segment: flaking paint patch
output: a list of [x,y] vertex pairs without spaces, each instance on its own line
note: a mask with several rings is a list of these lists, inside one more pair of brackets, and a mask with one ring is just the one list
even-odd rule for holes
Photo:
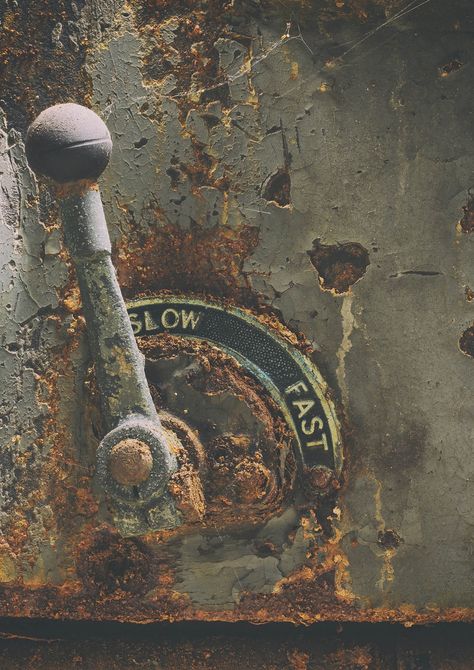
[[[303,565],[314,538],[313,533],[303,531],[297,511],[292,507],[288,507],[283,513],[272,518],[257,532],[255,540],[234,537],[215,529],[216,534],[208,537],[200,534],[189,536],[180,543],[177,564],[177,587],[180,592],[189,596],[194,604],[201,607],[220,610],[224,607],[234,608],[245,593],[271,593],[280,581],[299,569]],[[280,548],[275,556],[258,556],[258,541],[270,542]]]
[[349,400],[349,393],[346,376],[346,358],[352,347],[351,336],[356,325],[355,316],[352,310],[354,295],[351,293],[343,296],[341,304],[342,339],[337,354],[338,365],[337,370],[337,375],[343,403],[347,405]]
[[[94,107],[110,117],[118,150],[113,176],[104,179],[104,198],[114,239],[149,238],[159,203],[161,220],[185,229],[195,225],[223,225],[217,191],[226,195],[229,228],[248,223],[259,227],[260,242],[244,268],[261,302],[281,310],[282,318],[317,343],[318,353],[336,389],[338,370],[344,381],[348,415],[361,430],[351,444],[352,487],[364,480],[364,463],[376,460],[375,477],[384,484],[384,517],[403,515],[412,544],[397,555],[395,580],[389,582],[375,541],[384,519],[374,506],[370,481],[345,500],[341,515],[348,533],[363,535],[363,559],[349,552],[355,597],[366,609],[335,614],[335,601],[321,614],[297,598],[315,578],[311,567],[288,597],[283,579],[280,591],[289,607],[283,611],[262,596],[262,609],[241,610],[240,616],[262,621],[282,617],[303,622],[327,616],[415,620],[471,616],[467,610],[448,609],[454,604],[472,605],[469,509],[469,474],[473,467],[467,446],[472,416],[469,400],[470,369],[455,347],[461,324],[472,320],[451,269],[460,265],[468,277],[472,264],[467,239],[458,240],[460,252],[451,249],[452,209],[444,204],[468,189],[472,175],[465,143],[469,113],[468,86],[457,85],[455,97],[448,89],[451,81],[462,82],[468,67],[439,82],[435,69],[448,45],[464,41],[463,32],[439,34],[439,17],[453,10],[439,5],[437,19],[413,12],[421,21],[391,32],[390,58],[374,59],[368,52],[353,50],[345,68],[333,67],[330,93],[321,97],[321,85],[329,76],[322,63],[325,51],[355,35],[336,32],[329,38],[312,28],[304,33],[314,50],[313,55],[296,39],[286,45],[290,62],[298,62],[299,76],[294,81],[280,46],[285,24],[251,20],[253,57],[238,61],[230,77],[233,107],[223,109],[212,102],[213,125],[207,136],[198,117],[184,130],[178,105],[166,91],[153,91],[143,79],[140,56],[143,40],[130,15],[101,32],[96,20],[83,32],[101,40],[88,64],[94,83]],[[62,325],[45,316],[67,277],[59,243],[49,246],[48,260],[41,257],[46,232],[37,223],[34,182],[21,164],[6,167],[2,228],[7,244],[1,264],[6,293],[2,382],[9,391],[6,409],[13,421],[2,426],[2,521],[11,521],[16,563],[30,581],[75,575],[70,555],[58,569],[51,556],[55,540],[61,537],[58,554],[73,543],[79,513],[75,506],[67,519],[54,509],[63,524],[58,535],[47,509],[33,521],[11,509],[12,498],[29,510],[44,500],[26,500],[8,457],[27,475],[46,477],[48,457],[60,462],[58,487],[73,500],[89,486],[86,475],[79,490],[76,471],[93,463],[94,432],[82,414],[87,350],[59,356],[70,336],[84,342],[78,320],[58,312]],[[317,235],[327,243],[345,239],[350,227],[350,239],[377,240],[377,261],[357,287],[358,328],[348,326],[355,303],[344,305],[350,311],[342,317],[340,299],[315,291],[305,251]],[[291,155],[292,211],[274,207],[261,199],[261,183],[289,160]],[[44,367],[65,368],[61,386],[61,421],[70,430],[45,429],[46,444],[35,444],[48,406],[56,413]],[[411,273],[400,283],[386,279],[396,268],[413,268],[432,260],[444,270],[443,279],[426,291]],[[417,75],[405,77],[398,98],[406,110],[396,118],[404,133],[394,132],[390,96],[399,79],[400,63],[417,63]],[[31,607],[36,614],[52,613],[62,594],[45,591]],[[137,611],[109,604],[99,603],[101,616],[137,616]],[[166,171],[172,157],[185,165],[175,186]],[[157,609],[145,616],[179,616],[167,600],[164,607],[157,596]],[[203,164],[194,150],[196,140],[204,140],[212,165]],[[24,199],[20,214],[13,170],[19,170],[21,190],[34,199]],[[107,2],[100,7],[112,19],[128,7]],[[92,504],[83,504],[89,534],[96,514]],[[431,504],[436,494],[443,499],[443,525]],[[203,609],[184,613],[201,619],[221,616]],[[224,58],[231,57],[234,39],[219,44]],[[381,609],[369,609],[380,597],[380,578],[386,590]],[[245,600],[238,585],[229,591],[232,602]],[[18,594],[25,612],[35,596]],[[98,613],[81,600],[84,617]],[[342,324],[346,352],[335,336]],[[407,428],[412,411],[417,413],[415,429]],[[428,597],[439,603],[423,613]],[[44,408],[35,393],[42,384]],[[68,469],[61,460],[67,444]],[[65,26],[56,39],[65,44]],[[399,185],[394,207],[393,184]],[[20,552],[28,540],[31,551]],[[408,480],[411,495],[405,504]],[[259,584],[257,573],[248,582]]]
[[[388,591],[394,579],[394,568],[391,560],[396,553],[396,548],[387,548],[383,553],[383,564],[382,564],[380,577],[377,583],[378,588],[385,593]],[[382,483],[374,478],[375,485],[376,485],[374,498],[375,502],[375,517],[378,523],[379,533],[384,531],[386,526],[383,516],[382,503]]]

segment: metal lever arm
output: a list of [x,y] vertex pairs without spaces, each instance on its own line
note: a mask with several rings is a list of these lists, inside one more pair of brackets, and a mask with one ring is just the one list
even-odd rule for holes
[[105,490],[121,500],[140,502],[163,493],[172,473],[176,468],[176,461],[169,444],[170,438],[161,426],[145,376],[143,358],[138,349],[111,259],[111,245],[96,179],[103,172],[110,158],[112,143],[107,127],[93,111],[79,105],[68,103],[54,106],[41,113],[29,128],[26,143],[27,158],[32,169],[66,186],[60,191],[59,200],[66,244],[75,263],[87,325],[89,341],[95,364],[103,415],[107,432],[98,449],[97,474]]
[[87,187],[82,193],[69,195],[60,201],[61,214],[64,224],[65,240],[75,264],[88,331],[88,335],[95,362],[97,379],[101,391],[103,418],[109,431],[133,413],[158,421],[157,415],[144,372],[141,354],[138,349],[111,259],[111,248],[99,191]]

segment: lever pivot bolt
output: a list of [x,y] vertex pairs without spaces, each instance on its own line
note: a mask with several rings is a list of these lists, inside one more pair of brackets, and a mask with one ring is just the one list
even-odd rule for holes
[[114,446],[109,453],[108,464],[111,475],[117,483],[127,486],[136,486],[147,480],[153,467],[153,457],[150,449],[148,445],[141,441],[133,438],[126,438]]

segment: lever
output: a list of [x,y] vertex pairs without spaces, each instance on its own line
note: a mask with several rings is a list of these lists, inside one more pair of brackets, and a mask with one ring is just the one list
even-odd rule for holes
[[[54,105],[42,112],[29,127],[26,140],[26,155],[32,170],[62,185],[57,191],[66,245],[75,264],[82,300],[91,350],[94,359],[104,421],[107,432],[98,448],[96,474],[103,489],[118,500],[137,505],[157,496],[167,500],[166,487],[177,466],[171,443],[178,439],[162,427],[153,402],[145,375],[143,359],[136,342],[111,259],[111,245],[99,191],[96,181],[108,164],[112,148],[110,133],[102,120],[91,109],[72,103]],[[180,524],[179,514],[168,501],[166,511],[167,527]]]

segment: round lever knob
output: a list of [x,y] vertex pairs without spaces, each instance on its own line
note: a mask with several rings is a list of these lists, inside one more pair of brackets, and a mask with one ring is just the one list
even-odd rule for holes
[[28,129],[26,140],[26,154],[30,166],[34,171],[49,177],[60,184],[84,179],[93,180],[97,179],[107,166],[111,154],[112,144],[110,133],[101,118],[90,109],[74,103],[66,103],[53,106],[41,112]]

